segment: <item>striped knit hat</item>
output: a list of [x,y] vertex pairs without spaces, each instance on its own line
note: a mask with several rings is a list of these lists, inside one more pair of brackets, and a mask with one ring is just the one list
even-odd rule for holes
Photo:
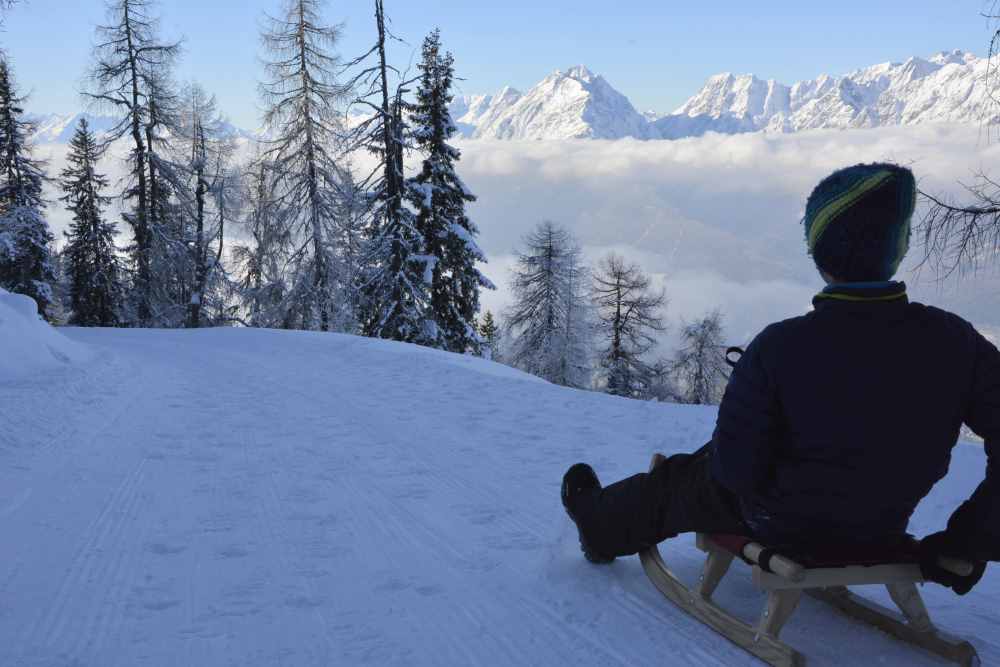
[[916,184],[912,171],[891,163],[849,166],[826,177],[814,190],[807,201],[804,223],[808,247],[817,267],[839,281],[846,282],[887,281],[895,274],[909,247],[910,225],[916,202]]

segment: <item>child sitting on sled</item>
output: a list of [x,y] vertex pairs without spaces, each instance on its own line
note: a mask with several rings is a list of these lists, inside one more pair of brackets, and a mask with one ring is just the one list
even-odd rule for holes
[[[579,529],[582,551],[591,562],[606,563],[619,556],[635,554],[684,531],[746,535],[769,544],[813,546],[875,542],[906,538],[908,521],[918,503],[945,474],[963,422],[984,439],[988,462],[985,480],[950,518],[946,529],[920,540],[920,567],[924,577],[965,594],[981,579],[986,561],[1000,559],[1000,367],[1000,352],[970,324],[954,314],[907,300],[906,285],[892,280],[908,248],[917,187],[911,170],[891,164],[871,164],[841,169],[822,181],[808,199],[804,221],[807,244],[827,287],[814,298],[812,313],[767,326],[750,345],[735,368],[721,405],[712,441],[697,452],[668,457],[651,470],[602,488],[591,466],[578,462],[564,474],[562,502]],[[974,562],[973,573],[961,576],[940,567],[941,555]]]

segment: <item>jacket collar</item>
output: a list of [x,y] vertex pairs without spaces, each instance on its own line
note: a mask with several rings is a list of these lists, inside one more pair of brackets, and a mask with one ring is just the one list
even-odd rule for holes
[[898,303],[907,304],[908,300],[905,282],[864,282],[862,283],[838,283],[829,285],[821,292],[814,297],[813,304],[815,308],[836,303],[872,304],[885,303]]

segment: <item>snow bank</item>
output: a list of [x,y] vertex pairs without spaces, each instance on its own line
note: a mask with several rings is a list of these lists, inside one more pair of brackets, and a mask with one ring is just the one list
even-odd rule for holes
[[90,358],[91,352],[87,347],[66,338],[39,317],[36,302],[29,297],[0,289],[0,381],[14,379],[84,361]]

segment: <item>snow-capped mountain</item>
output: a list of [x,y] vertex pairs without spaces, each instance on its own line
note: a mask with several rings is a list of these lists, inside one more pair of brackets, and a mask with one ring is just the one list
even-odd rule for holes
[[29,119],[35,124],[35,131],[31,137],[32,141],[37,144],[58,143],[69,143],[79,123],[80,119],[85,117],[89,123],[91,129],[95,134],[100,135],[113,128],[118,120],[107,116],[99,116],[87,113],[76,113],[74,114],[63,114],[29,115]]
[[653,138],[650,122],[635,109],[626,97],[616,90],[604,79],[581,65],[565,71],[556,71],[523,95],[510,88],[505,88],[496,95],[460,98],[453,107],[453,114],[466,134],[475,138],[532,140],[581,138],[614,139],[626,137]]
[[604,79],[582,66],[554,73],[522,95],[508,87],[494,95],[457,97],[451,111],[464,135],[476,138],[515,139],[615,138],[674,139],[700,135],[710,131],[729,134],[747,132],[790,132],[820,128],[857,128],[937,122],[972,123],[1000,120],[1000,111],[986,94],[987,60],[961,51],[941,52],[928,59],[914,57],[902,63],[883,63],[838,77],[826,75],[789,86],[773,80],[763,80],[751,74],[739,75],[728,73],[712,76],[700,91],[672,114],[641,113]]
[[[628,99],[605,80],[582,65],[555,72],[524,93],[507,86],[495,94],[455,96],[450,113],[464,137],[482,139],[552,140],[584,138],[601,139],[678,139],[713,132],[728,134],[751,132],[791,132],[822,128],[861,128],[934,122],[977,123],[1000,121],[1000,109],[986,93],[987,60],[962,51],[941,52],[928,59],[913,57],[902,63],[884,63],[836,77],[827,75],[789,85],[748,74],[725,73],[710,77],[702,89],[673,113],[638,112]],[[34,118],[39,128],[33,139],[38,143],[68,143],[82,114],[52,114]],[[86,114],[95,130],[101,133],[114,125],[114,119]],[[260,138],[261,133],[228,126],[232,135],[246,139]]]
[[[118,123],[118,119],[108,116],[100,116],[84,112],[72,114],[28,114],[28,119],[35,123],[35,132],[30,136],[34,144],[64,144],[70,142],[79,124],[80,119],[85,117],[89,122],[91,130],[99,137],[113,128]],[[262,135],[260,131],[254,132],[240,128],[225,120],[222,124],[222,133],[240,139],[254,139]]]
[[451,107],[451,112],[460,130],[466,136],[473,137],[479,127],[487,127],[495,123],[499,117],[506,112],[522,98],[522,92],[507,86],[494,95],[478,95],[456,98]]
[[675,138],[702,134],[707,131],[726,133],[762,131],[789,132],[819,128],[859,128],[937,122],[975,123],[1000,120],[1000,111],[986,93],[985,79],[988,61],[969,53],[954,51],[939,53],[929,59],[911,58],[902,63],[886,63],[859,70],[840,77],[823,76],[789,86],[771,80],[765,81],[751,75],[723,74],[711,77],[702,90],[673,114],[654,122],[661,138]]

